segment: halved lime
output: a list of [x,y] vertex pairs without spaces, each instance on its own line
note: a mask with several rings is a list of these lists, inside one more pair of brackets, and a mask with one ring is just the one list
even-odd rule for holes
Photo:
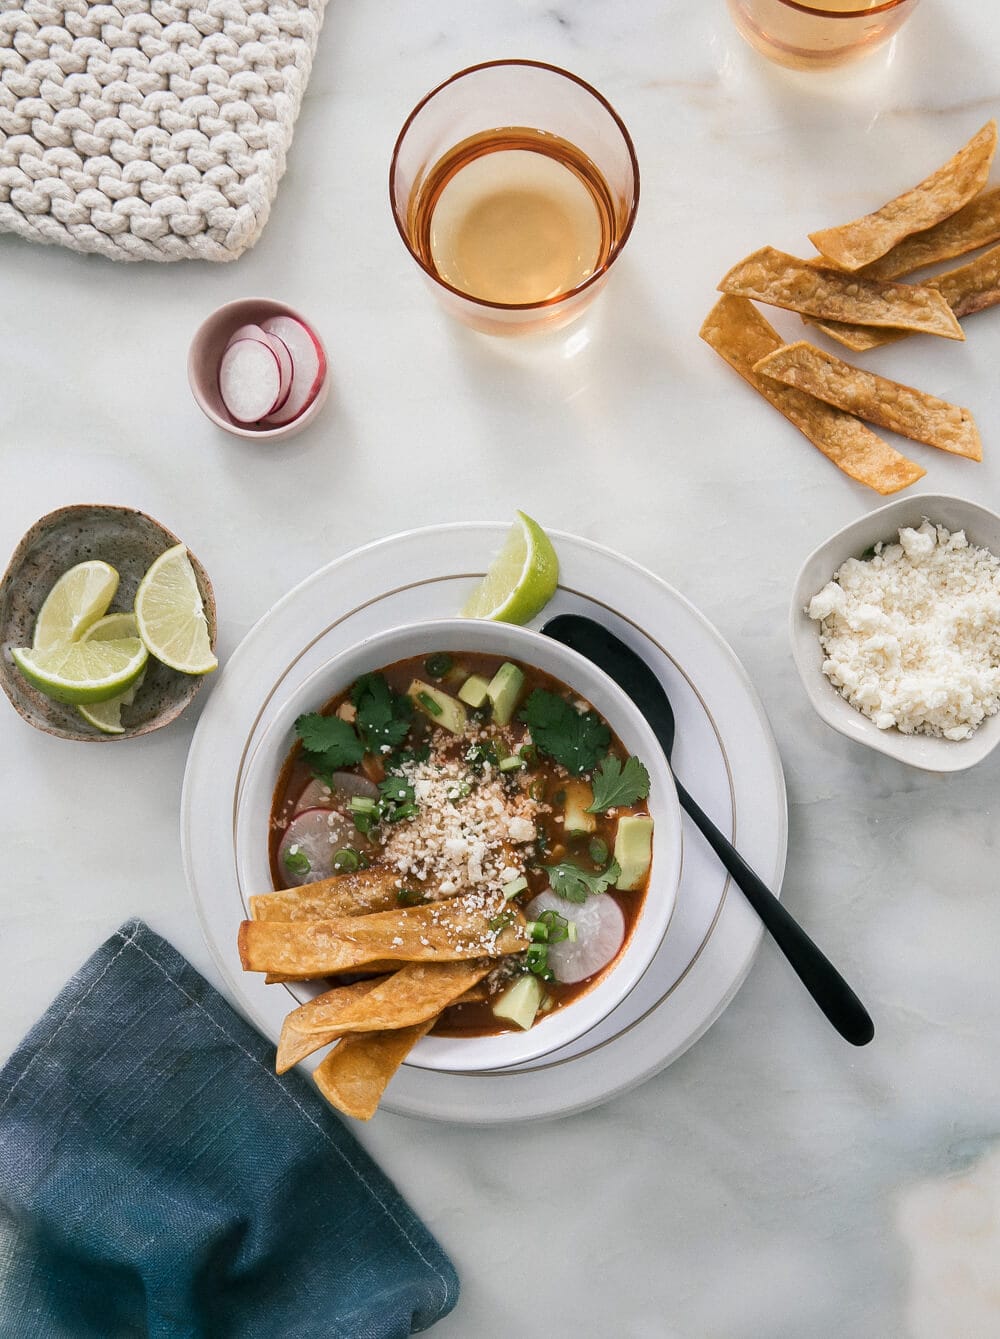
[[[80,715],[90,724],[103,733],[114,734],[124,734],[124,728],[121,723],[122,708],[133,703],[145,677],[145,668],[127,691],[105,701],[77,708]],[[107,614],[90,627],[80,639],[85,642],[113,640],[138,636],[137,623],[134,614],[130,612]]]
[[534,618],[549,601],[557,589],[559,572],[558,559],[551,542],[540,525],[521,511],[517,511],[516,520],[499,554],[461,611],[463,616],[524,624]]
[[33,638],[33,650],[48,651],[78,638],[105,613],[118,588],[119,576],[115,569],[103,561],[91,560],[76,565],[63,574],[55,584],[44,602],[36,620]]
[[193,675],[204,674],[216,669],[218,662],[212,651],[203,602],[186,548],[182,543],[164,552],[150,567],[139,586],[135,602],[135,612],[140,636],[151,654],[171,668]]
[[20,671],[31,684],[49,697],[74,705],[105,701],[129,689],[143,671],[148,658],[146,647],[138,638],[124,638],[110,641],[93,641],[72,643],[46,651],[23,648],[12,649],[11,654]]

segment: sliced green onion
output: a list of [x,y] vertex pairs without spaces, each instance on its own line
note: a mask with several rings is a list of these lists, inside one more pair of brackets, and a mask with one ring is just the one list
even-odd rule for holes
[[526,764],[534,763],[537,759],[537,750],[533,744],[524,744],[518,750],[518,754]]
[[355,796],[350,799],[349,806],[353,814],[375,814],[378,806],[376,801],[370,797],[360,796]]
[[452,657],[446,653],[437,653],[429,657],[424,663],[425,670],[429,677],[439,679],[444,677],[453,666],[454,662]]
[[546,981],[555,980],[554,975],[548,967],[548,945],[543,943],[532,943],[528,948],[525,955],[525,961],[528,971]]
[[575,921],[568,921],[566,928],[566,937],[568,942],[574,943],[578,941],[577,925]]
[[547,943],[549,936],[548,926],[540,920],[533,920],[526,923],[526,932],[531,940],[535,943],[539,943],[543,944]]
[[499,763],[499,770],[503,773],[511,772],[523,769],[526,765],[523,759],[515,755],[511,755],[503,759]]
[[507,910],[488,920],[488,926],[491,931],[499,931],[513,923],[516,918],[513,911]]
[[543,937],[546,942],[551,943],[561,942],[569,938],[568,929],[569,923],[566,917],[553,909],[549,909],[542,912],[537,922],[531,924],[538,924],[544,928],[544,936],[531,935],[533,939]]
[[288,871],[296,875],[309,873],[312,869],[308,856],[300,850],[290,850],[284,854],[283,861]]
[[443,709],[440,704],[431,697],[428,693],[422,691],[417,694],[417,701],[432,715],[437,717],[443,715]]
[[415,804],[409,803],[394,808],[387,816],[390,823],[396,823],[409,818],[416,816],[418,812],[418,808]]
[[510,901],[528,888],[528,880],[523,876],[519,876],[502,885],[501,890],[505,901]]
[[399,888],[396,892],[397,903],[402,906],[414,906],[424,901],[425,897],[423,891],[406,888]]
[[353,873],[361,867],[361,858],[358,852],[353,848],[343,848],[335,852],[333,859],[333,868],[339,870]]

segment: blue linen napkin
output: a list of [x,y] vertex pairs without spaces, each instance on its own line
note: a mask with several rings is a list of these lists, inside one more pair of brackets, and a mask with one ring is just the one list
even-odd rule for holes
[[459,1281],[439,1245],[333,1112],[300,1075],[273,1073],[273,1050],[172,947],[136,919],[106,941],[65,988],[0,1073],[0,1335],[5,1339],[319,1339],[393,1339],[426,1329],[455,1305]]

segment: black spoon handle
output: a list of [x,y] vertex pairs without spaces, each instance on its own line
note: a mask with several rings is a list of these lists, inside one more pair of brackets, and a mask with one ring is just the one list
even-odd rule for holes
[[802,982],[828,1020],[847,1041],[856,1046],[866,1045],[874,1037],[874,1024],[863,1004],[837,970],[696,803],[675,776],[674,780],[681,805],[695,823],[746,897]]

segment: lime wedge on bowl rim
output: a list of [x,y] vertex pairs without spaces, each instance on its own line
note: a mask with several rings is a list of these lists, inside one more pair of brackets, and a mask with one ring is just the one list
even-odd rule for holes
[[212,651],[203,602],[186,547],[179,544],[161,554],[147,571],[137,591],[134,609],[140,636],[148,651],[168,667],[192,675],[203,675],[217,668],[218,661]]
[[550,540],[540,525],[524,513],[517,511],[517,519],[501,550],[461,611],[463,616],[521,624],[525,624],[535,617],[554,595],[558,585],[559,569],[557,556]]
[[44,652],[30,648],[13,648],[11,655],[24,677],[42,693],[56,700],[75,705],[102,702],[128,690],[142,674],[148,659],[147,649],[138,638],[123,638],[107,641],[72,642]]
[[[133,703],[144,680],[146,672],[145,668],[127,691],[105,701],[76,708],[82,718],[99,731],[109,734],[124,734],[124,728],[121,723],[122,708]],[[81,641],[105,641],[138,636],[137,624],[134,614],[129,611],[104,615],[81,636]]]
[[103,561],[91,560],[74,565],[58,579],[46,598],[38,614],[34,629],[32,650],[47,652],[79,638],[106,612],[118,589],[119,575],[115,569]]

